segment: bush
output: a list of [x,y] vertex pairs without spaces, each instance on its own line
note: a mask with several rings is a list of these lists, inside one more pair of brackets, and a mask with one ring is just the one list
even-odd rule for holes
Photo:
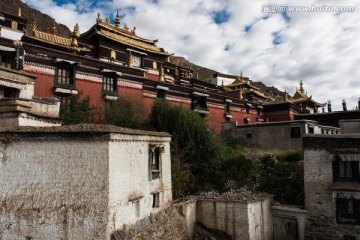
[[146,117],[145,105],[140,101],[133,99],[126,99],[123,97],[119,97],[117,101],[111,101],[105,110],[104,116],[102,122],[105,124],[109,124],[118,126],[123,127],[138,129],[144,129],[148,128],[146,121],[147,121]]
[[71,95],[68,100],[68,102],[64,107],[60,109],[60,115],[63,119],[63,124],[66,125],[84,123],[88,123],[93,122],[93,109],[90,105],[90,97],[88,96],[82,99],[80,98],[81,94],[82,93],[75,95]]
[[[161,99],[157,99],[154,104],[150,118],[150,124],[156,131],[164,131],[172,134],[171,150],[173,159],[178,159],[182,164],[186,164],[190,169],[190,173],[186,182],[194,182],[190,185],[181,190],[178,190],[178,194],[189,192],[192,193],[213,188],[215,180],[214,177],[220,166],[221,160],[222,145],[217,135],[209,128],[204,120],[199,114],[185,109],[181,106],[175,106],[170,104],[165,100]],[[173,181],[173,187],[177,188],[179,183]],[[174,176],[179,173],[173,172]]]

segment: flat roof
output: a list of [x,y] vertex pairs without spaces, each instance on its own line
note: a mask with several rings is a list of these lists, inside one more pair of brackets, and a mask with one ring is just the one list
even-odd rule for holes
[[47,127],[35,127],[27,126],[12,128],[0,128],[0,133],[59,133],[118,133],[132,135],[141,135],[161,137],[171,137],[170,133],[163,132],[149,131],[134,129],[120,127],[111,125],[97,124],[78,124],[76,125],[57,126]]

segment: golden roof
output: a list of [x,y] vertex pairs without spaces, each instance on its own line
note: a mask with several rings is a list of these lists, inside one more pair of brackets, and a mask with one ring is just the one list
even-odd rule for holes
[[321,103],[317,102],[312,99],[312,96],[307,96],[307,94],[304,90],[302,81],[300,81],[300,88],[298,89],[296,89],[296,91],[292,99],[285,99],[289,102],[292,103],[296,103],[311,102],[317,105],[322,107],[326,105],[326,103]]
[[245,94],[250,93],[254,93],[254,94],[259,96],[260,97],[267,99],[270,98],[261,92],[257,90],[251,89],[248,90],[245,90],[244,92]]
[[241,73],[239,77],[236,77],[235,81],[232,83],[225,86],[229,88],[240,87],[247,86],[248,88],[256,90],[260,90],[261,89],[251,85],[250,82],[243,79],[242,72]]
[[120,20],[117,12],[116,18],[115,25],[111,24],[108,18],[104,21],[100,18],[100,14],[98,14],[98,17],[94,26],[80,36],[88,39],[95,35],[100,35],[112,40],[146,51],[159,54],[170,56],[171,54],[165,51],[161,48],[156,45],[157,40],[151,40],[139,37],[135,34],[136,26],[131,31],[125,23],[123,28],[120,27]]
[[32,25],[32,34],[30,35],[27,34],[25,30],[24,35],[25,36],[31,39],[35,39],[35,40],[54,45],[66,48],[70,50],[79,51],[90,51],[89,49],[85,48],[79,48],[77,44],[78,30],[78,24],[76,24],[74,28],[74,32],[71,34],[70,38],[67,38],[56,35],[57,33],[56,34],[55,23],[51,33],[48,33],[40,31],[36,29],[36,23],[35,21]]

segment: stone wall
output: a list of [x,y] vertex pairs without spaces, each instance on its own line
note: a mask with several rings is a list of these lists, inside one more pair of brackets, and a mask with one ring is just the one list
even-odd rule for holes
[[173,205],[161,211],[157,214],[151,214],[146,218],[140,220],[135,224],[114,232],[112,236],[112,240],[137,240],[150,239],[173,240],[187,240],[192,238],[188,233],[187,222],[185,217],[183,214],[181,206],[177,204],[178,205]]
[[[151,213],[157,213],[172,202],[171,181],[170,139],[168,137],[165,142],[163,138],[152,136],[126,136],[113,136],[109,147],[110,151],[109,168],[109,220],[111,227],[111,232],[122,228],[124,224],[133,224],[138,220],[147,217]],[[159,178],[153,179],[149,179],[149,147],[159,144],[163,146],[163,151],[161,154],[161,174]],[[153,194],[159,194],[159,207],[153,207]],[[135,204],[138,204],[138,213],[136,213]]]
[[[222,128],[221,135],[224,139],[235,142],[243,146],[265,149],[276,149],[287,150],[302,149],[302,139],[304,135],[310,133],[309,129],[312,128],[314,134],[321,134],[322,132],[331,133],[335,133],[340,132],[338,128],[320,126],[314,121],[300,120],[302,121],[293,121],[271,122],[252,124],[237,126],[236,122],[222,122]],[[301,136],[295,137],[291,137],[291,128],[300,127]]]
[[[337,135],[306,136],[303,140],[304,152],[304,174],[305,196],[305,206],[308,213],[308,220],[306,224],[306,239],[313,240],[327,240],[344,239],[344,235],[360,238],[360,225],[355,223],[345,223],[337,220],[339,209],[336,204],[338,198],[345,199],[360,199],[360,185],[356,180],[351,178],[344,180],[334,177],[339,173],[334,173],[333,168],[333,164],[342,161],[360,162],[360,134],[350,134],[346,135],[342,134]],[[350,213],[348,218],[353,219]]]
[[0,181],[2,186],[0,190],[0,239],[6,240],[19,239],[102,239],[108,235],[107,231],[108,187],[108,147],[106,142],[98,141],[79,141],[68,139],[64,140],[46,141],[38,139],[30,139],[32,140],[0,141]]
[[348,133],[360,133],[360,119],[349,119],[347,120],[339,120],[339,124],[341,129],[341,132],[345,134]]
[[199,199],[197,203],[197,208],[196,215],[197,221],[207,228],[215,231],[219,231],[225,233],[230,236],[235,240],[253,240],[272,239],[272,219],[270,207],[271,205],[271,198],[254,201],[247,202],[241,201],[233,201],[209,199],[210,200],[203,199]]

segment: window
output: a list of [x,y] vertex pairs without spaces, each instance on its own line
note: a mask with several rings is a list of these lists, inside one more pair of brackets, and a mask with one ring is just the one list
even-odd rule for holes
[[113,75],[106,75],[104,76],[103,77],[103,93],[108,93],[117,92],[117,78]]
[[20,90],[15,88],[3,87],[0,86],[0,98],[18,98],[20,93]]
[[0,66],[2,66],[8,68],[12,68],[13,66],[14,60],[14,56],[13,56],[10,54],[0,53]]
[[157,94],[157,98],[167,99],[166,98],[166,91],[162,89],[158,89]]
[[164,151],[164,146],[162,145],[150,145],[149,154],[149,180],[160,178],[161,168],[161,155]]
[[153,201],[152,202],[152,208],[156,208],[160,207],[160,193],[153,193],[152,196]]
[[208,95],[206,94],[199,93],[195,92],[196,93],[193,93],[192,105],[192,109],[202,114],[208,114],[207,99]]
[[252,133],[253,132],[250,131],[246,132],[246,137],[247,139],[251,139],[252,137]]
[[230,114],[230,102],[225,102],[225,114]]
[[290,130],[291,130],[290,137],[293,138],[299,138],[301,137],[301,133],[300,126],[293,126],[295,127],[291,127]]
[[55,80],[56,85],[60,87],[69,88],[73,88],[75,87],[74,68],[73,66],[69,64],[70,65],[61,64],[56,67]]
[[60,101],[60,115],[61,117],[69,104],[70,100],[70,96],[72,95],[67,94],[63,94],[59,93],[54,96]]
[[360,225],[360,200],[359,200],[352,197],[350,198],[337,198],[336,201],[336,208],[337,222],[343,224],[347,224]]
[[308,133],[310,134],[314,134],[314,127],[310,126],[308,128]]
[[358,161],[342,161],[336,160],[338,161],[333,161],[333,181],[336,182],[360,182],[359,163]]
[[136,218],[139,218],[140,216],[140,199],[132,201],[132,210]]

